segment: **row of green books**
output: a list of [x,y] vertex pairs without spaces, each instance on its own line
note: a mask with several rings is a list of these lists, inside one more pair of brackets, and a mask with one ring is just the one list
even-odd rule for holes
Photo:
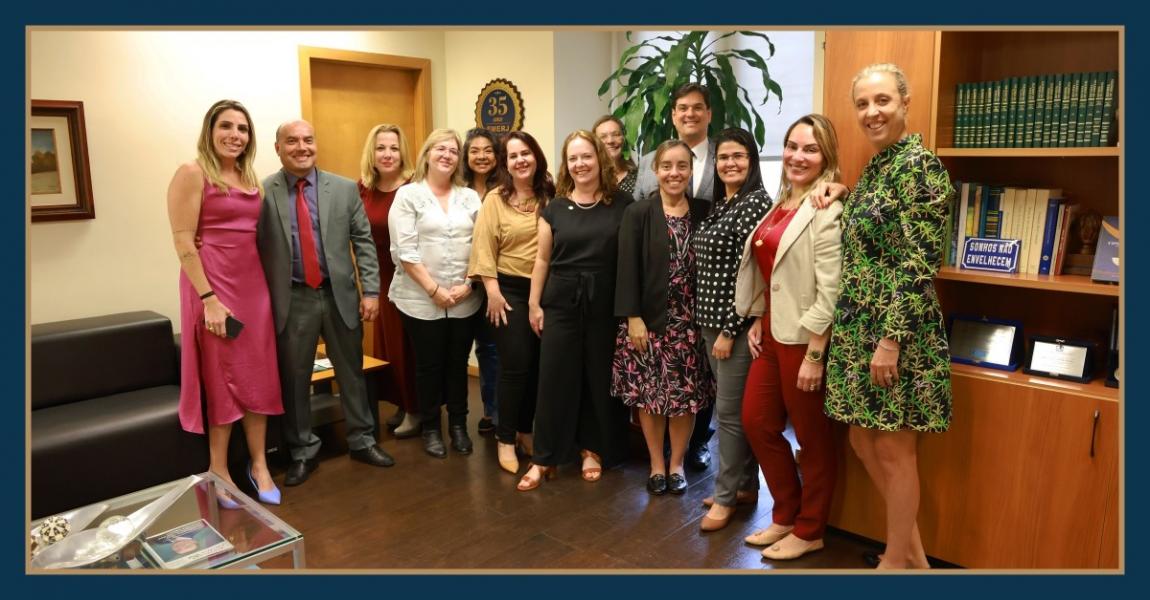
[[1117,131],[1115,116],[1117,93],[1117,71],[1104,72],[1074,73],[1005,78],[1001,80],[958,84],[956,92],[954,146],[958,148],[1094,147],[1116,145]]
[[967,238],[984,238],[1021,240],[1017,272],[1025,274],[1060,274],[1068,245],[1072,250],[1070,225],[1079,205],[1065,201],[1061,189],[996,186],[980,183],[955,181],[954,185],[959,194],[958,201],[953,203],[948,226],[949,245],[944,248],[944,263],[951,267],[960,263]]

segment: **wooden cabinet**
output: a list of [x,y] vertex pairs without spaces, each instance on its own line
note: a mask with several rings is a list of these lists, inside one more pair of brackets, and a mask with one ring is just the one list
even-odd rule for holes
[[[1098,349],[1093,382],[1080,384],[959,364],[953,366],[954,416],[950,432],[922,436],[919,455],[922,490],[919,525],[929,555],[972,568],[1118,568],[1120,564],[1120,495],[1119,434],[1122,429],[1120,391],[1102,385],[1112,310],[1122,305],[1121,287],[1094,283],[1084,276],[998,275],[944,268],[935,283],[944,312],[981,315],[1022,321],[1025,335],[1052,335],[1092,340]],[[900,56],[885,56],[867,49],[895,48],[905,57],[934,56],[928,98],[911,78],[912,90],[920,90],[911,110],[929,103],[931,120],[923,138],[944,162],[953,179],[994,184],[1060,188],[1074,200],[1107,215],[1120,214],[1120,172],[1124,156],[1120,148],[953,148],[955,86],[960,83],[1063,72],[1120,70],[1121,31],[1112,29],[1071,31],[975,31],[935,32],[930,44],[919,38],[915,48],[877,42],[862,46],[862,53],[828,41],[825,60],[827,76],[843,77],[844,63],[857,68],[874,61],[900,62]],[[881,541],[885,535],[884,504],[846,443],[831,524]],[[839,108],[833,118],[841,133],[854,125],[853,114]],[[870,155],[852,149],[839,155],[844,164],[864,164]],[[830,92],[834,85],[827,81],[827,114],[833,114]]]

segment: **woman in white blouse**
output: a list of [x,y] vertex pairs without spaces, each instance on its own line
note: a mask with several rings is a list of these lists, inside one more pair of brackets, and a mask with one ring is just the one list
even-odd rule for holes
[[481,205],[476,192],[464,186],[460,171],[460,138],[453,129],[437,129],[431,133],[420,151],[411,183],[399,188],[388,217],[392,256],[397,269],[389,290],[389,298],[400,312],[414,351],[417,393],[422,421],[422,435],[425,453],[437,458],[446,458],[447,454],[440,428],[440,402],[446,403],[452,448],[460,454],[471,454],[473,447],[467,432],[467,362],[474,336],[475,317],[482,303],[482,296],[476,293],[466,277],[475,220]]

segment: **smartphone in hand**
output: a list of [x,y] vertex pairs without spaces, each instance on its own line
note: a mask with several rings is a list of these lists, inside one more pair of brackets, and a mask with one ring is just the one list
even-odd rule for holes
[[230,339],[235,339],[239,335],[243,328],[244,324],[232,316],[228,315],[225,321],[225,330],[226,336]]

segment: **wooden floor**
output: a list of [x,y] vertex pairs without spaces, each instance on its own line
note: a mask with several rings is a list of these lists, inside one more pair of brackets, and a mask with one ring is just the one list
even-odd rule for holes
[[[775,562],[761,558],[758,548],[743,543],[743,537],[770,524],[771,500],[762,482],[758,506],[740,507],[728,528],[703,534],[698,525],[706,510],[700,502],[712,493],[714,465],[705,473],[688,472],[689,488],[684,496],[650,496],[644,488],[648,470],[641,434],[634,430],[632,459],[620,467],[606,471],[599,483],[583,482],[576,464],[560,468],[559,477],[526,494],[515,489],[518,478],[498,468],[494,436],[474,433],[481,409],[478,390],[473,378],[469,427],[476,450],[469,457],[450,452],[446,461],[424,455],[420,438],[397,440],[386,431],[381,445],[398,460],[396,466],[382,470],[349,459],[339,424],[322,431],[321,467],[300,487],[282,488],[283,466],[273,465],[273,472],[285,495],[282,506],[268,508],[305,535],[307,568],[315,569],[558,569],[792,569],[867,569],[862,552],[879,550],[878,544],[832,530],[827,532],[825,549],[795,561]],[[281,556],[261,566],[290,569],[290,559]],[[393,405],[380,405],[383,420],[394,411]],[[717,460],[716,440],[710,448]]]

